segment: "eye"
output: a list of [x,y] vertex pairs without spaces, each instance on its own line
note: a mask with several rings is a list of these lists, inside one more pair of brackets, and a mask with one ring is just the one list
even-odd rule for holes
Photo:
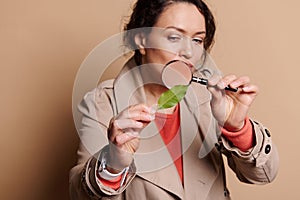
[[193,40],[192,41],[197,44],[201,45],[203,43],[203,39],[201,38],[193,38]]
[[177,42],[181,40],[182,37],[179,35],[170,35],[167,37],[169,41],[173,42]]

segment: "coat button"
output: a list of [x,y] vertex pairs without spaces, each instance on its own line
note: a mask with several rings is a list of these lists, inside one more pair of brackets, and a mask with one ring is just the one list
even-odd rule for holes
[[265,150],[265,154],[269,154],[271,150],[271,145],[269,143],[267,146],[266,144]]
[[271,137],[271,135],[268,129],[265,129],[265,131],[268,137]]

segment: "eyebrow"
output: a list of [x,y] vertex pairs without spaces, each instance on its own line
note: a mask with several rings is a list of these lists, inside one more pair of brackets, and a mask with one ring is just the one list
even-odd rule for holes
[[[185,34],[187,33],[184,29],[177,27],[173,26],[169,26],[164,29],[174,29]],[[206,31],[199,31],[194,34],[195,35],[206,34]]]

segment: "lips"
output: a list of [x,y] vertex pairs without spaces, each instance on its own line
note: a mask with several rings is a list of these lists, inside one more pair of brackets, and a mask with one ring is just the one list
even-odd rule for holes
[[165,66],[169,65],[175,62],[182,62],[186,64],[190,69],[191,71],[195,70],[195,68],[193,64],[189,61],[184,60],[180,59],[175,59],[170,61],[165,65]]

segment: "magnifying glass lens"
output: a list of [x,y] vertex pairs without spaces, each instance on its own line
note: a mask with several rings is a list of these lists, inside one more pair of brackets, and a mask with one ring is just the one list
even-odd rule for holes
[[[166,87],[170,89],[171,88],[177,85],[188,85],[192,82],[198,83],[203,85],[207,85],[208,84],[208,80],[204,78],[198,76],[194,76],[192,75],[192,71],[193,67],[182,61],[178,60],[174,60],[170,62],[164,67],[164,68],[162,72],[162,80]],[[231,88],[229,85],[225,87],[225,90],[233,92],[237,92],[239,88]],[[207,70],[202,70],[203,72],[201,73],[209,72],[210,75],[212,73]]]
[[177,60],[175,60],[170,62],[164,67],[162,74],[162,80],[166,87],[171,88],[175,86],[176,85],[189,85],[192,78],[192,73],[190,68],[187,63]]

